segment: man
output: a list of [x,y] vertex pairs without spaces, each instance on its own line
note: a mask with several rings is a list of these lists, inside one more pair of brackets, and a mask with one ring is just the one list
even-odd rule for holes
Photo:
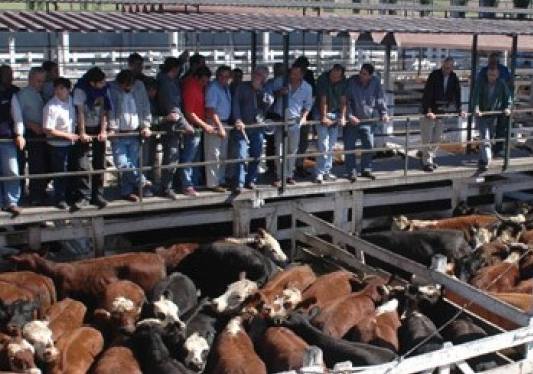
[[[206,108],[206,115],[209,123],[216,129],[216,133],[212,134],[205,133],[204,142],[204,152],[206,161],[216,161],[218,162],[227,160],[228,139],[225,127],[228,125],[231,113],[231,94],[229,88],[229,82],[231,74],[231,67],[222,64],[216,71],[216,77],[214,81],[210,83],[207,89],[205,102]],[[206,186],[216,192],[222,192],[226,191],[226,182],[225,178],[226,172],[226,164],[206,165]]]
[[[300,134],[300,128],[306,125],[307,116],[310,112],[313,102],[311,86],[303,79],[304,73],[302,68],[294,66],[290,70],[288,86],[282,90],[283,94],[280,100],[286,100],[287,105],[283,119],[290,124],[287,128],[287,156],[296,155],[298,149]],[[286,181],[289,184],[296,184],[293,175],[296,162],[296,158],[288,157],[284,166]],[[283,153],[283,127],[277,127],[275,131],[275,137],[276,155],[281,157]],[[272,185],[280,187],[281,183],[280,179],[282,175],[281,163],[278,158],[276,161],[276,179]]]
[[161,194],[164,196],[174,200],[178,200],[178,196],[174,190],[174,176],[176,172],[175,165],[179,162],[180,136],[180,131],[184,131],[189,134],[193,134],[194,130],[185,119],[181,111],[181,91],[177,80],[179,71],[181,64],[178,58],[172,57],[167,57],[161,67],[157,77],[158,87],[157,99],[158,109],[161,115],[165,120],[161,125],[161,129],[167,132],[162,138],[163,150],[163,166],[175,166],[171,168],[166,167],[162,169],[161,178]]
[[46,72],[46,79],[43,87],[42,94],[44,103],[48,102],[54,95],[54,82],[59,76],[59,68],[57,63],[53,61],[43,61],[41,68]]
[[464,117],[467,115],[461,110],[461,89],[458,77],[453,71],[454,59],[448,56],[443,62],[441,68],[433,71],[429,76],[425,84],[422,102],[422,108],[424,116],[420,120],[421,135],[422,143],[424,147],[422,151],[422,167],[425,172],[433,172],[438,166],[434,161],[435,155],[444,130],[445,125],[456,123],[456,118],[452,117],[446,118],[437,118],[437,114],[453,113],[457,113]]
[[503,80],[508,86],[511,82],[512,78],[509,69],[504,65],[499,62],[500,53],[496,52],[492,52],[488,57],[488,65],[482,68],[479,73],[478,80],[485,79],[487,78],[487,73],[489,69],[497,69],[499,72],[499,79]]
[[[318,146],[319,152],[324,153],[332,152],[337,140],[338,132],[338,126],[344,127],[346,123],[346,112],[347,108],[346,99],[346,81],[344,76],[345,70],[342,65],[336,64],[329,71],[324,73],[318,78],[317,85],[317,100],[319,100],[320,122],[316,127],[318,135]],[[331,171],[333,164],[333,154],[329,153],[317,157],[317,161],[315,173],[315,183],[322,184],[324,180],[335,181],[337,178]]]
[[[16,93],[19,89],[12,85],[12,71],[10,67],[3,64],[0,68],[0,141],[0,176],[5,177],[15,177],[19,176],[19,168],[17,150],[21,151],[25,148],[24,127],[21,112]],[[2,209],[14,215],[18,215],[23,211],[18,206],[21,194],[21,185],[20,180],[0,181],[0,205]]]
[[511,113],[512,97],[506,83],[501,79],[499,79],[499,70],[495,68],[487,70],[487,79],[480,80],[476,86],[473,99],[473,103],[478,120],[479,134],[481,143],[480,148],[480,156],[478,166],[480,172],[487,171],[492,158],[491,147],[491,139],[493,139],[496,132],[497,120],[503,115],[484,115],[483,112],[498,111],[503,111],[505,116],[509,117]]
[[[48,142],[50,153],[50,164],[51,170],[55,173],[71,171],[74,169],[73,165],[75,162],[75,143],[79,141],[79,136],[76,132],[76,113],[73,101],[70,95],[71,83],[67,78],[57,78],[54,83],[54,96],[48,102],[44,108],[43,113],[43,127],[45,134],[49,137]],[[56,206],[60,209],[64,210],[68,209],[67,199],[69,199],[74,191],[72,189],[72,179],[68,177],[54,177],[54,198]]]
[[[282,121],[284,117],[283,110],[283,105],[284,97],[287,93],[286,80],[287,72],[283,63],[275,63],[273,67],[273,77],[267,80],[265,84],[265,90],[274,96],[274,104],[269,109],[266,115],[266,119],[278,122]],[[266,143],[265,151],[267,157],[276,155],[275,136],[275,129],[266,129],[265,133]],[[275,175],[276,171],[275,170],[276,168],[274,160],[267,160],[266,164],[269,175]]]
[[[108,115],[111,108],[109,98],[108,87],[105,74],[99,67],[92,67],[76,84],[74,90],[74,102],[77,112],[77,122],[80,139],[78,146],[78,169],[82,171],[105,170],[105,154],[107,135]],[[99,208],[104,208],[109,203],[104,198],[104,176],[102,172],[91,176],[87,175],[79,177],[78,200],[73,204],[73,209],[81,209],[89,204],[89,200]],[[89,154],[92,145],[92,164],[89,160]]]
[[127,60],[128,64],[128,70],[132,72],[136,81],[139,81],[144,84],[148,77],[143,73],[144,69],[144,59],[140,54],[135,52],[129,55]]
[[[374,75],[374,66],[367,63],[362,65],[359,74],[349,79],[346,93],[348,109],[348,123],[344,130],[344,151],[355,151],[355,145],[358,138],[361,142],[363,149],[368,150],[374,148],[374,133],[377,123],[364,121],[378,118],[385,122],[388,121],[387,109],[380,79]],[[346,175],[351,182],[355,182],[357,178],[357,174],[356,157],[354,153],[345,154],[345,161]],[[373,154],[366,152],[361,157],[361,176],[374,180],[375,176],[372,173],[372,162]]]
[[[209,82],[211,75],[210,69],[205,66],[201,66],[195,70],[190,77],[183,82],[183,109],[186,120],[197,130],[194,134],[184,135],[184,146],[182,154],[180,158],[180,162],[185,163],[191,163],[196,161],[198,157],[198,151],[200,147],[202,130],[207,135],[217,135],[218,129],[207,122],[205,110],[205,89]],[[182,175],[181,181],[183,194],[193,197],[198,196],[198,193],[194,187],[193,171],[193,167],[186,167],[181,169]]]
[[237,86],[241,84],[243,80],[243,73],[242,69],[238,68],[234,68],[231,73],[231,78],[230,91],[233,97]]
[[205,67],[206,66],[206,62],[205,57],[199,54],[200,53],[195,53],[189,57],[189,59],[188,63],[189,67],[188,69],[181,78],[181,81],[185,81],[188,77],[192,77],[192,76],[196,71],[198,69],[201,67]]
[[[251,81],[246,81],[237,86],[232,103],[232,113],[234,121],[234,128],[231,133],[234,138],[236,157],[242,160],[247,158],[247,154],[252,158],[258,158],[261,156],[264,137],[264,128],[258,128],[246,129],[246,125],[251,125],[261,121],[274,100],[272,96],[264,90],[264,85],[268,77],[268,68],[260,66],[253,71]],[[255,189],[258,175],[258,169],[259,161],[252,161],[248,163],[246,170],[243,162],[237,164],[234,176],[236,178],[234,192],[237,194],[241,192],[243,187],[250,189]]]
[[[135,83],[140,81],[136,80],[132,71],[128,70],[123,70],[117,76],[115,81],[110,85],[111,109],[109,124],[109,134],[119,133],[128,134],[134,133],[144,138],[149,138],[151,134],[150,128],[151,120],[150,104],[143,86],[137,90],[134,89]],[[112,140],[112,144],[115,166],[119,169],[139,167],[139,156],[140,142],[138,136],[129,136],[125,137],[117,137]],[[143,172],[136,171],[122,172],[120,186],[121,196],[128,201],[135,202],[139,202],[139,183],[143,183]]]
[[[28,79],[28,85],[19,91],[17,98],[21,108],[25,130],[26,138],[31,140],[27,146],[29,170],[29,175],[40,174],[48,173],[48,151],[46,143],[44,142],[45,134],[43,127],[43,114],[44,102],[42,92],[45,81],[45,72],[43,68],[39,67],[32,67],[29,72]],[[34,179],[29,179],[29,195],[31,204],[35,206],[39,206],[44,204],[46,200],[46,191],[48,179],[44,178]]]

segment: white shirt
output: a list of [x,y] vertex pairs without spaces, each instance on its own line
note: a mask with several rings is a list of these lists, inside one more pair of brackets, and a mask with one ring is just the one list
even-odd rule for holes
[[128,93],[124,93],[122,97],[122,115],[119,120],[120,122],[119,127],[120,131],[133,131],[138,129],[140,124],[139,118],[133,94],[130,92]]
[[[61,100],[55,96],[46,104],[43,110],[43,129],[53,129],[69,133],[75,133],[75,119],[76,114],[72,98],[69,97],[67,102]],[[65,139],[57,140],[59,139],[48,139],[48,144],[55,146],[64,146],[69,145],[72,143]]]

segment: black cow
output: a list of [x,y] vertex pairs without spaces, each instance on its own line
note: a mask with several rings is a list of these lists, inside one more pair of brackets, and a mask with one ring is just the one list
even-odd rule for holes
[[[412,349],[416,347],[410,355],[411,356],[431,352],[442,348],[444,342],[434,323],[425,315],[417,311],[412,311],[402,320],[402,324],[398,332],[401,354],[404,354]],[[416,348],[419,343],[421,345]]]
[[472,252],[471,248],[464,238],[463,232],[455,230],[426,230],[424,231],[391,231],[383,233],[362,235],[362,239],[425,265],[430,265],[432,257],[437,254],[442,254],[446,256],[450,262],[454,262],[468,255]]
[[40,305],[37,301],[33,301],[17,300],[10,304],[5,304],[4,301],[0,300],[0,327],[10,335],[17,335],[25,324],[33,320]]
[[292,330],[310,345],[314,345],[320,348],[323,352],[324,356],[324,360],[329,367],[333,367],[337,362],[350,361],[355,365],[375,365],[389,362],[397,358],[396,354],[388,349],[361,343],[351,342],[341,339],[330,337],[311,325],[309,321],[314,316],[307,316],[299,312],[292,312],[283,324]]
[[176,272],[163,279],[156,284],[149,294],[148,300],[151,304],[159,301],[163,298],[172,302],[178,307],[178,313],[180,317],[192,311],[198,303],[198,291],[195,285],[191,279],[185,275],[177,272]]
[[272,260],[268,258],[257,250],[245,245],[220,241],[202,245],[194,252],[183,259],[178,266],[176,270],[191,278],[204,296],[212,298],[216,297],[224,293],[228,285],[239,280],[239,275],[245,271],[247,279],[257,282],[259,286],[264,285],[273,274],[277,271],[277,267]]
[[[487,337],[488,335],[482,328],[474,323],[469,317],[458,319],[453,322],[444,329],[442,334],[446,341],[450,341],[455,345]],[[498,366],[501,360],[494,354],[487,354],[467,360],[467,363],[472,367],[475,372],[481,372],[492,369]]]
[[164,342],[163,337],[165,334],[165,329],[160,321],[154,320],[145,320],[140,322],[133,336],[133,346],[136,357],[141,365],[143,372],[149,373],[168,374],[192,374],[193,372],[187,369],[183,364],[172,358],[168,349]]

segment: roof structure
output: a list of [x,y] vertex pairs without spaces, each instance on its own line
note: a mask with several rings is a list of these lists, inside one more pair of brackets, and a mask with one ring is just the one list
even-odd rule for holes
[[31,32],[153,32],[189,31],[210,32],[246,32],[259,31],[284,32],[300,31],[315,32],[373,32],[423,34],[533,35],[533,21],[498,20],[495,28],[495,20],[451,18],[415,17],[411,18],[391,16],[311,16],[264,14],[194,13],[153,13],[95,12],[65,12],[53,11],[49,12],[5,11],[0,13],[0,31],[7,32],[25,31]]

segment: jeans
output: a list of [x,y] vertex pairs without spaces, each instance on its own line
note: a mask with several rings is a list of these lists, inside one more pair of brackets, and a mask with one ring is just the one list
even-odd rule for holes
[[[300,130],[301,126],[299,124],[295,124],[287,127],[287,156],[297,154],[300,140]],[[283,152],[283,127],[277,127],[275,134],[275,148],[276,156],[282,156]],[[287,157],[285,167],[285,178],[292,178],[294,171],[296,163],[296,158],[291,158]],[[282,175],[281,163],[280,160],[276,160],[276,169],[277,179],[280,179]]]
[[[349,124],[343,129],[344,141],[344,151],[352,151],[356,149],[355,145],[358,138],[361,141],[362,149],[367,150],[374,148],[374,132],[377,126],[372,124],[354,125]],[[347,173],[350,174],[357,171],[356,155],[353,153],[345,155],[345,168]],[[368,153],[364,152],[361,157],[361,171],[372,171],[372,163],[373,157],[372,153]]]
[[[29,141],[27,145],[29,172],[30,175],[48,173],[48,144],[43,141],[46,138],[43,136],[39,136],[28,133],[28,139],[36,139],[36,141]],[[29,179],[29,198],[37,201],[46,199],[46,190],[48,183],[48,178]]]
[[[140,140],[136,137],[115,138],[112,142],[113,157],[115,165],[117,169],[132,168],[137,168],[139,165],[139,156]],[[122,196],[126,196],[137,191],[139,187],[139,183],[142,175],[139,171],[129,171],[127,172],[122,172],[121,175],[120,191]]]
[[[166,129],[166,134],[162,136],[163,155],[162,162],[162,166],[171,165],[175,166],[179,162],[180,148],[180,133],[173,131],[169,128]],[[176,168],[174,167],[172,168],[166,168],[162,169],[161,174],[161,188],[163,192],[170,191],[173,187],[173,179],[176,172]]]
[[[17,149],[14,143],[10,142],[8,143],[0,143],[0,176],[7,177],[19,176],[19,169],[17,155]],[[17,205],[19,201],[21,193],[21,185],[19,180],[15,180],[11,181],[6,181],[0,182],[0,205],[5,208],[11,205]]]
[[483,117],[478,119],[479,136],[481,141],[480,148],[479,160],[479,164],[485,166],[489,164],[492,160],[491,140],[495,136],[497,124],[497,117],[491,116]]
[[[89,154],[91,150],[91,143],[77,143],[78,154],[78,171],[105,170],[105,160],[106,142],[101,142],[96,139],[96,137],[100,131],[96,128],[87,128],[86,130],[87,134],[95,137],[92,142],[92,162],[89,161]],[[98,174],[92,174],[89,179],[89,175],[79,177],[78,198],[83,198],[88,199],[98,197],[103,197],[104,191],[103,185],[104,179],[103,173]]]
[[[332,152],[337,140],[338,134],[338,126],[337,124],[327,127],[321,124],[317,124],[316,128],[318,136],[318,149],[320,153],[327,152]],[[315,175],[324,175],[330,173],[333,165],[333,153],[317,156]]]
[[[70,145],[62,146],[53,146],[49,145],[50,153],[50,167],[53,173],[73,170],[74,152],[74,146]],[[56,177],[53,179],[54,189],[54,199],[56,203],[67,200],[67,195],[72,194],[72,177]]]
[[420,126],[422,145],[431,144],[435,144],[427,147],[425,145],[422,151],[422,161],[423,165],[428,165],[432,164],[436,154],[438,147],[437,143],[440,143],[444,129],[445,124],[445,120],[441,119],[431,120],[424,116],[420,120]]
[[[184,135],[183,142],[184,140],[183,150],[180,156],[180,163],[189,163],[193,162],[197,160],[201,141],[201,135],[197,134],[190,135]],[[194,186],[195,182],[193,177],[194,169],[193,167],[186,167],[181,169],[181,177],[182,189]]]
[[[253,158],[257,158],[261,157],[264,135],[263,129],[255,129],[245,130],[251,144],[247,144],[242,133],[232,129],[233,144],[236,146],[234,150],[236,158],[241,159],[245,159],[248,157]],[[247,168],[244,162],[236,163],[235,170],[233,176],[236,180],[235,184],[239,187],[242,187],[251,183],[256,183],[258,175],[258,171],[259,161],[252,161],[247,163]]]
[[[224,161],[227,159],[228,149],[228,137],[222,138],[215,134],[205,134],[204,141],[204,157],[206,161]],[[225,184],[226,178],[226,164],[215,164],[205,166],[206,174],[206,185],[210,188]]]

